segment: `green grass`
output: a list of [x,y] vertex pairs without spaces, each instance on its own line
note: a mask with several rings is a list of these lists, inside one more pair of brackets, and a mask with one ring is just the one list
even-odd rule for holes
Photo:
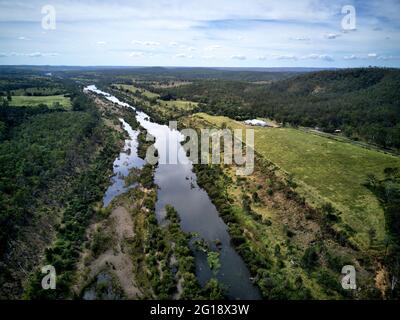
[[[128,94],[134,101],[136,103],[141,103],[141,105],[146,107],[148,113],[152,114],[157,113],[158,118],[171,119],[175,119],[183,114],[187,114],[193,111],[199,104],[196,102],[184,100],[162,100],[159,95],[150,91],[140,88],[138,88],[133,85],[117,84],[113,84],[112,87],[116,89],[124,92],[124,94]],[[155,100],[151,101],[144,99],[146,97],[150,98]],[[136,94],[134,95],[131,93],[140,93],[140,97]]]
[[29,107],[33,106],[37,106],[41,104],[44,104],[51,108],[53,107],[55,103],[59,103],[62,107],[66,109],[70,109],[71,107],[71,103],[70,98],[66,97],[62,95],[56,95],[54,96],[12,96],[12,100],[10,102],[10,106],[25,106]]
[[162,107],[165,107],[169,109],[176,109],[180,110],[189,111],[191,110],[198,105],[198,103],[190,101],[180,100],[173,100],[169,101],[159,100]]
[[[370,173],[379,177],[383,177],[383,170],[387,167],[400,167],[400,158],[389,154],[364,148],[353,144],[335,140],[291,128],[269,128],[253,127],[255,131],[255,145],[256,151],[288,173],[293,174],[295,179],[299,184],[298,191],[305,195],[309,202],[319,205],[326,201],[330,202],[343,213],[342,220],[358,232],[353,239],[362,246],[368,246],[368,229],[375,228],[378,242],[383,243],[385,232],[384,213],[377,199],[363,184]],[[230,128],[245,128],[241,123],[225,117],[216,117],[204,114],[197,114],[194,116],[211,123],[221,126],[224,121]]]
[[118,84],[114,84],[117,88],[127,90],[133,93],[138,92],[142,95],[150,99],[155,98],[159,98],[159,95],[150,91],[140,88],[133,86],[135,85]]

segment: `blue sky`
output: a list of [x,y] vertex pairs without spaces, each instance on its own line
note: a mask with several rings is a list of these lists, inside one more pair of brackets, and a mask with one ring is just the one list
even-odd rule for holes
[[[0,0],[0,64],[65,65],[189,66],[252,67],[340,67],[379,66],[400,67],[400,0],[335,1],[321,0],[184,0],[155,0],[73,1]],[[356,11],[356,30],[345,30],[342,26],[342,8],[346,5],[352,5]],[[44,29],[41,23],[44,16],[41,12],[43,5],[53,5],[56,15],[56,30]]]

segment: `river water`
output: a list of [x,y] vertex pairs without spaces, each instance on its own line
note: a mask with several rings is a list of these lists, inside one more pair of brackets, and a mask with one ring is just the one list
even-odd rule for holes
[[119,155],[115,160],[113,164],[113,175],[111,179],[111,184],[108,188],[104,196],[103,201],[103,206],[107,207],[114,198],[119,195],[124,193],[129,189],[134,187],[134,185],[130,186],[126,186],[124,178],[128,176],[131,169],[134,168],[141,168],[145,163],[145,161],[139,157],[137,153],[138,144],[137,137],[140,131],[136,130],[133,130],[130,125],[123,120],[124,119],[119,119],[121,122],[125,131],[128,133],[129,139],[125,140],[124,148]]
[[[155,139],[155,145],[160,159],[167,160],[173,157],[186,160],[177,164],[159,164],[155,172],[154,181],[159,187],[156,208],[156,215],[160,224],[165,217],[165,205],[169,204],[175,207],[181,219],[182,230],[186,232],[194,232],[207,241],[210,247],[216,250],[215,242],[219,241],[218,249],[220,253],[220,259],[221,267],[216,274],[216,278],[227,290],[227,296],[231,299],[261,299],[258,288],[250,281],[250,274],[244,262],[231,245],[227,227],[219,215],[206,192],[197,185],[196,176],[192,170],[192,165],[180,143],[184,138],[181,133],[166,126],[155,123],[150,120],[149,116],[115,97],[98,89],[92,85],[84,89],[102,95],[108,100],[121,106],[131,108],[136,111],[136,117],[138,121]],[[126,191],[122,177],[126,176],[131,168],[143,166],[143,160],[137,157],[137,133],[126,123],[121,119],[130,137],[125,143],[124,149],[114,163],[114,171],[115,175],[112,179],[112,184],[107,191],[104,197],[104,206],[108,205],[114,197]],[[207,264],[207,255],[199,250],[194,250],[196,266],[196,275],[201,285],[205,284],[214,274]],[[171,163],[166,160],[159,163]],[[125,151],[130,148],[130,155]]]

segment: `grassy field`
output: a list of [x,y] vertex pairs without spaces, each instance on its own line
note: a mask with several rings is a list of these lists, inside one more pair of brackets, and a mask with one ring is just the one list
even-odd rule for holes
[[11,106],[36,106],[42,104],[44,104],[51,108],[55,105],[53,104],[59,103],[62,107],[66,109],[70,109],[71,107],[71,103],[70,98],[66,97],[62,95],[56,95],[52,96],[12,96],[12,99],[10,103]]
[[146,97],[151,99],[154,98],[159,98],[159,95],[150,91],[140,88],[133,86],[135,85],[118,84],[114,84],[114,86],[120,89],[127,90],[133,93],[139,92],[141,94]]
[[[190,112],[194,112],[192,110],[198,106],[198,103],[196,102],[184,100],[164,100],[160,99],[158,94],[152,92],[141,88],[138,88],[132,85],[118,84],[113,84],[112,87],[120,91],[124,91],[123,93],[128,95],[137,103],[141,103],[145,107],[147,112],[154,115],[155,111],[159,117],[166,119],[174,119]],[[149,101],[144,99],[144,97],[153,98],[157,101]],[[134,95],[129,93],[135,93],[140,92],[140,96]],[[128,94],[126,91],[128,89]]]
[[[256,151],[288,173],[293,174],[296,181],[299,185],[298,190],[305,195],[308,201],[317,205],[327,201],[331,202],[334,206],[342,212],[342,220],[358,232],[354,238],[360,245],[368,246],[368,231],[373,228],[376,232],[377,243],[383,244],[385,232],[384,213],[377,199],[363,184],[370,173],[382,178],[385,167],[400,167],[400,158],[382,152],[371,150],[349,143],[338,141],[291,128],[268,128],[254,127],[255,133],[255,145]],[[197,114],[193,117],[221,126],[225,122],[230,128],[245,128],[244,124],[225,117],[217,117],[204,114]]]
[[152,87],[157,88],[172,88],[181,86],[185,85],[189,85],[193,83],[189,81],[171,81],[166,83],[165,82],[161,83],[156,82],[152,84]]
[[198,103],[190,101],[178,100],[173,100],[169,101],[159,100],[162,107],[169,108],[167,109],[172,109],[177,108],[175,109],[187,111],[191,110],[198,105]]

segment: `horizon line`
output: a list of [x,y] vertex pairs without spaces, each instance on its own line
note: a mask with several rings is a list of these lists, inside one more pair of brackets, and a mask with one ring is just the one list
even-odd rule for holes
[[164,69],[173,68],[212,69],[246,69],[248,70],[255,69],[312,69],[329,70],[336,69],[349,69],[370,68],[393,69],[400,69],[400,67],[386,66],[373,66],[375,65],[363,66],[339,67],[335,66],[329,67],[315,67],[299,66],[300,67],[285,66],[279,67],[275,66],[271,67],[259,66],[249,67],[227,66],[182,66],[178,65],[174,66],[164,65],[99,65],[59,64],[0,64],[0,67],[69,67],[92,68],[103,68],[101,67],[110,68],[166,68]]

